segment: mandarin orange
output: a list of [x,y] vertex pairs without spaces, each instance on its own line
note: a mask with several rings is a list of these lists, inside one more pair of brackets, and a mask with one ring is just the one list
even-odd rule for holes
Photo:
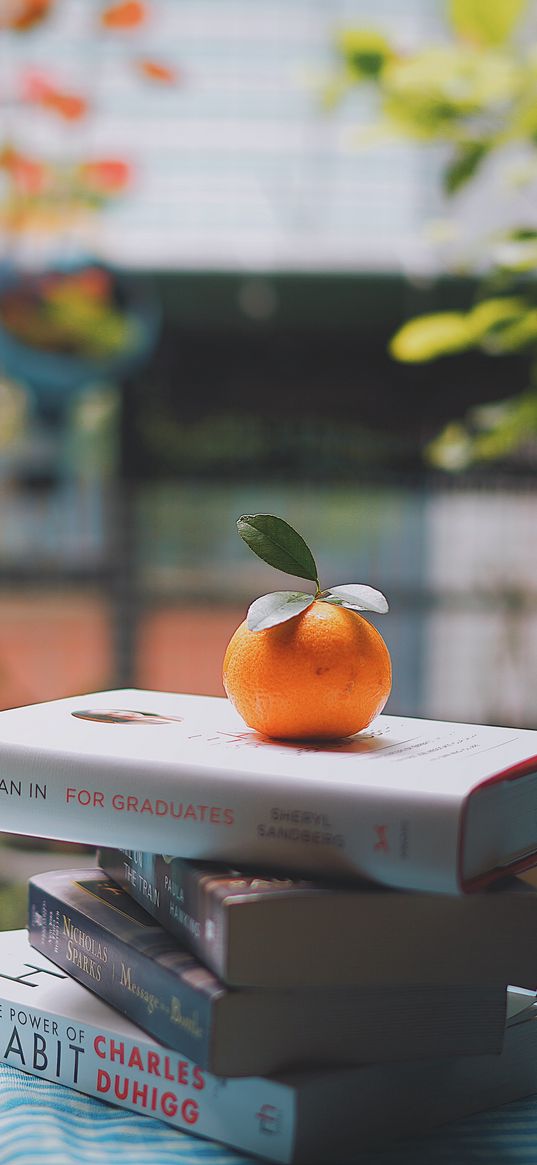
[[226,650],[223,667],[223,682],[228,697],[247,725],[268,737],[293,740],[342,738],[351,735],[367,727],[382,710],[390,694],[392,673],[389,651],[377,629],[356,611],[316,599],[303,613],[265,630],[251,631],[245,620],[235,631]]

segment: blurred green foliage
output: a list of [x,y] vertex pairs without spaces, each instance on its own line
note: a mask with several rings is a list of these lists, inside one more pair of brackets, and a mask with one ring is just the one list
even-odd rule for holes
[[4,884],[0,883],[0,931],[25,928],[27,924],[27,907],[28,891],[27,884]]
[[[524,28],[527,0],[448,0],[445,10],[451,38],[444,44],[402,52],[383,35],[371,29],[343,29],[336,42],[339,67],[325,95],[328,106],[342,100],[351,89],[367,84],[377,91],[380,127],[417,142],[443,147],[442,186],[447,197],[452,199],[480,174],[488,159],[518,145],[524,155],[529,193],[537,178],[537,44],[529,39]],[[520,393],[503,402],[471,410],[466,416],[451,423],[428,445],[426,456],[433,465],[446,469],[461,469],[473,463],[506,457],[537,433],[537,230],[534,222],[524,223],[487,240],[480,264],[483,273],[475,304],[467,312],[447,311],[418,317],[405,323],[391,340],[390,351],[396,360],[407,363],[422,363],[475,348],[491,356],[519,353],[528,357],[529,381]]]

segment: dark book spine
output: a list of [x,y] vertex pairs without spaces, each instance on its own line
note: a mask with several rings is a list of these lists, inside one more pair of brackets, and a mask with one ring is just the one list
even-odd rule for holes
[[180,1052],[203,1068],[211,1071],[214,1013],[212,998],[195,990],[173,971],[118,938],[106,926],[101,926],[81,910],[63,902],[61,898],[29,882],[29,940],[32,945],[75,979],[126,1016],[160,1042]]
[[227,931],[224,911],[217,895],[211,892],[212,879],[210,875],[191,863],[175,857],[167,858],[159,854],[102,847],[98,852],[97,860],[102,869],[171,934],[175,936],[220,978],[225,980],[227,965]]

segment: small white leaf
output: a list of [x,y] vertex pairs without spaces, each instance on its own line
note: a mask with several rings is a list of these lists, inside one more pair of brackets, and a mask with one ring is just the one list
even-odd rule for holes
[[379,591],[367,585],[353,584],[346,584],[339,586],[331,587],[327,594],[327,602],[333,597],[347,608],[359,611],[369,611],[379,613],[387,613],[390,607],[384,595]]
[[314,602],[314,595],[301,592],[292,592],[282,591],[268,594],[259,598],[252,603],[248,611],[247,622],[249,630],[254,631],[264,630],[295,617]]

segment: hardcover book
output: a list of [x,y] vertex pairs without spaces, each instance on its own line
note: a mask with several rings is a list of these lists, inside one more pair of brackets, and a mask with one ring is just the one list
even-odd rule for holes
[[537,863],[537,731],[380,716],[362,734],[334,743],[291,744],[266,740],[245,726],[226,699],[131,690],[99,693],[0,712],[1,820],[5,830],[98,845],[124,847],[308,874],[365,877],[400,888],[451,892],[473,888],[511,869],[522,869]]
[[98,862],[108,875],[221,979],[234,986],[283,987],[389,984],[394,985],[515,983],[531,989],[537,987],[537,889],[520,878],[507,878],[476,894],[444,895],[399,891],[373,884],[323,883],[235,870],[212,863],[205,863],[138,851],[104,848],[98,851]]
[[288,1165],[354,1165],[357,1152],[398,1137],[426,1131],[441,1123],[537,1092],[537,1007],[521,994],[510,995],[510,1016],[501,1055],[368,1065],[334,1071],[297,1072],[268,1078],[218,1079],[181,1055],[156,1042],[29,945],[25,931],[0,933],[0,1059],[23,1071],[163,1121],[188,1132],[220,1141],[241,1151]]
[[445,1055],[471,1055],[500,1052],[503,1042],[506,1000],[506,987],[486,985],[330,987],[301,989],[233,989],[226,986],[99,870],[53,871],[30,879],[29,938],[33,946],[164,1044],[194,1060],[203,1068],[222,1077],[261,1074],[306,1064],[311,1067]]

